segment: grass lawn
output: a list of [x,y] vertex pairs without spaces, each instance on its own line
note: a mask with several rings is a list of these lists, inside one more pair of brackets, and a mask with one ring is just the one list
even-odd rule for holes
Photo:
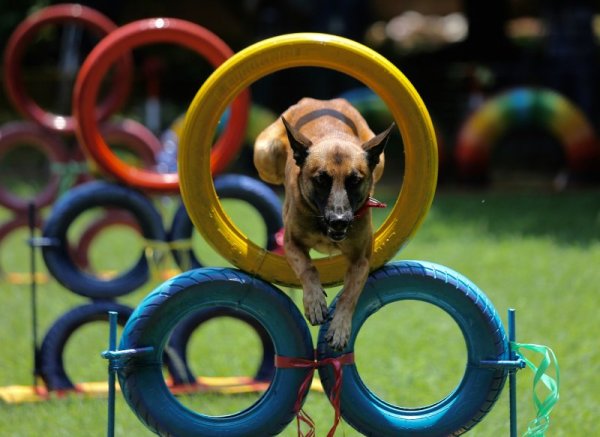
[[[598,407],[600,403],[599,350],[596,335],[600,321],[596,316],[600,279],[600,191],[572,191],[559,194],[541,192],[527,193],[476,191],[460,192],[441,189],[428,216],[410,243],[398,254],[397,259],[418,259],[441,263],[467,276],[489,296],[506,325],[506,309],[517,309],[517,341],[549,345],[556,352],[561,368],[561,398],[554,411],[548,436],[591,436],[597,432]],[[430,305],[412,301],[389,305],[367,321],[357,340],[356,359],[361,375],[371,390],[387,401],[408,406],[421,406],[439,400],[460,382],[466,358],[464,343],[458,328],[444,312]],[[71,397],[34,404],[0,404],[0,436],[101,436],[106,434],[106,399]],[[257,337],[233,320],[215,320],[200,328],[191,339],[191,363],[197,374],[209,376],[249,375],[253,372],[260,357]],[[31,328],[28,286],[3,283],[0,287],[2,348],[0,355],[0,386],[31,383],[32,377]],[[107,324],[94,323],[75,333],[66,348],[65,367],[75,382],[105,380],[107,364],[98,354],[107,347]],[[87,301],[51,282],[39,286],[39,330],[41,338],[53,321],[69,308]],[[141,242],[132,240],[124,229],[116,229],[99,238],[93,257],[108,263],[108,268],[129,263]],[[207,414],[228,414],[249,405],[257,399],[257,395],[203,394],[182,398],[182,402]],[[508,436],[508,385],[494,408],[469,436]],[[0,248],[0,259],[4,269],[26,271],[28,261],[23,232],[6,240]],[[522,369],[518,378],[519,434],[523,433],[535,413],[531,400],[532,372]],[[144,436],[153,435],[140,423],[120,395],[117,396],[116,436]],[[316,420],[318,436],[326,435],[334,416],[325,395],[311,391],[304,408]],[[259,244],[264,234],[259,219],[241,205],[229,205],[231,217]],[[134,306],[154,287],[150,285],[119,300]],[[205,263],[215,265],[224,262],[203,246]],[[337,435],[358,435],[348,424],[341,424]],[[296,427],[292,422],[281,435],[296,436]],[[300,292],[290,291],[295,302],[301,302]],[[387,211],[375,210],[377,222]]]

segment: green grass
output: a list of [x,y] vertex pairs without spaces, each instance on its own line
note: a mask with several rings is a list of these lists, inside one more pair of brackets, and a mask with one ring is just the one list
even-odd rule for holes
[[[441,190],[437,195],[430,213],[420,229],[397,257],[401,259],[420,259],[443,264],[467,276],[489,296],[505,323],[507,308],[517,309],[518,341],[549,345],[557,353],[561,369],[561,398],[553,413],[549,436],[588,436],[597,433],[596,415],[600,399],[600,381],[596,375],[600,356],[596,332],[600,321],[596,315],[600,278],[600,191],[582,191],[561,193],[456,192]],[[356,359],[362,377],[372,390],[386,400],[408,406],[423,405],[438,400],[453,389],[460,377],[466,359],[464,343],[458,329],[445,313],[430,305],[416,302],[390,304],[368,320],[357,340]],[[106,431],[106,400],[70,397],[36,404],[0,405],[0,436],[103,436]],[[192,338],[192,366],[199,375],[222,375],[251,374],[259,358],[258,341],[244,326],[229,319],[207,323]],[[0,353],[0,386],[31,383],[31,339],[29,294],[27,286],[2,283],[0,329],[3,347]],[[107,363],[98,356],[107,343],[107,327],[104,322],[87,326],[75,334],[68,345],[65,359],[67,370],[75,381],[96,381],[105,379]],[[52,282],[39,286],[40,337],[64,310],[86,301]],[[182,398],[182,402],[207,414],[226,414],[247,406],[256,400],[256,395],[224,395],[212,394]],[[469,435],[486,437],[508,435],[508,391],[506,387],[496,406]],[[28,257],[22,234],[13,236],[0,247],[0,260],[7,270],[26,270]],[[531,400],[532,372],[523,369],[518,377],[519,433],[523,433],[535,413]],[[304,408],[317,422],[317,436],[325,435],[332,422],[332,410],[323,394],[311,391]],[[116,436],[151,436],[118,394],[116,417]],[[98,242],[93,259],[108,258],[119,266],[119,259],[131,260],[130,242],[115,246],[123,238],[107,235],[108,242]],[[257,217],[239,205],[229,205],[230,212],[237,224],[259,244],[264,240],[264,230]],[[154,287],[150,284],[143,289],[122,298],[123,302],[134,305]],[[224,263],[197,239],[205,261],[211,265]],[[345,423],[338,431],[338,435],[359,435]],[[281,435],[296,436],[293,422]],[[290,291],[294,300],[300,304],[301,293]],[[377,210],[376,222],[387,212]]]

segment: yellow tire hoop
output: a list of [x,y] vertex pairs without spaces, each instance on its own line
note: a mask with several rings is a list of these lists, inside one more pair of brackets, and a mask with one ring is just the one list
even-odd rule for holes
[[[371,260],[371,270],[379,268],[396,255],[421,224],[432,202],[437,182],[438,155],[434,130],[426,107],[411,83],[393,64],[376,52],[352,40],[327,34],[299,33],[277,36],[257,43],[239,52],[219,66],[198,91],[187,112],[178,158],[181,194],[193,224],[214,249],[236,266],[269,282],[291,286],[300,286],[299,281],[284,257],[260,248],[239,230],[224,211],[216,195],[210,169],[210,152],[214,135],[220,116],[232,99],[258,79],[280,70],[296,67],[321,67],[335,70],[353,77],[368,86],[381,97],[389,108],[401,132],[405,150],[405,170],[403,183],[397,199],[387,218],[374,235],[374,251]],[[343,257],[339,255],[314,260],[324,287],[342,283],[347,264]]]

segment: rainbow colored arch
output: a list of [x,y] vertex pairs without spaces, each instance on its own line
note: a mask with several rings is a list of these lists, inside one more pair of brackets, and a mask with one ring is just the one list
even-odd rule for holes
[[459,132],[455,150],[455,154],[459,175],[470,178],[483,176],[487,173],[492,149],[502,135],[519,126],[536,126],[545,129],[556,137],[564,147],[568,167],[571,172],[578,174],[587,173],[596,170],[600,155],[600,149],[594,128],[580,109],[562,95],[552,90],[539,88],[518,88],[503,93],[488,100],[468,118]]

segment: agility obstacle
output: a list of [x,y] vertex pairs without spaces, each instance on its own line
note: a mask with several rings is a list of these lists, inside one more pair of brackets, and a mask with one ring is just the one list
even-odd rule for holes
[[[153,173],[157,154],[162,145],[152,132],[139,123],[126,119],[114,124],[104,121],[121,106],[127,96],[132,70],[130,51],[137,46],[155,43],[171,43],[190,48],[216,67],[233,52],[215,35],[200,26],[181,20],[172,20],[163,28],[161,20],[139,20],[115,33],[118,27],[96,11],[73,3],[45,8],[29,17],[14,31],[7,48],[5,67],[11,98],[16,109],[34,122],[9,125],[0,130],[1,153],[5,153],[25,138],[48,156],[54,177],[45,191],[35,199],[34,205],[24,200],[5,197],[12,208],[21,214],[1,228],[6,232],[27,225],[27,207],[42,207],[51,204],[58,195],[74,184],[74,179],[59,169],[59,165],[70,171],[73,157],[65,151],[59,134],[73,135],[76,125],[85,125],[85,132],[94,131],[99,138],[81,144],[95,165],[102,169],[104,161],[95,159],[95,151],[113,141],[133,152],[142,162],[142,170],[121,160],[111,150],[106,160],[127,167],[128,174],[144,171],[163,183],[171,177]],[[158,258],[171,251],[182,270],[200,262],[192,251],[192,229],[185,209],[181,207],[170,233],[164,227],[162,219],[149,200],[135,189],[104,182],[89,182],[69,191],[58,202],[44,227],[42,238],[31,236],[29,243],[33,252],[40,247],[50,272],[66,289],[92,299],[90,303],[74,308],[55,321],[38,347],[37,334],[34,339],[34,354],[39,360],[34,373],[46,383],[40,388],[35,380],[32,387],[11,387],[0,394],[11,401],[35,401],[72,391],[88,395],[102,392],[98,385],[73,382],[66,373],[62,361],[63,348],[74,331],[86,323],[107,319],[109,310],[119,311],[122,325],[132,310],[115,302],[93,302],[114,299],[132,291],[156,276]],[[25,49],[42,27],[55,24],[78,25],[100,37],[114,33],[113,38],[91,53],[78,75],[73,106],[74,117],[48,112],[30,98],[22,82],[21,63]],[[146,244],[138,261],[130,270],[109,279],[102,275],[94,276],[87,268],[87,252],[92,241],[105,228],[116,223],[125,224],[141,234]],[[276,194],[261,182],[241,175],[228,175],[216,181],[220,197],[239,199],[256,208],[267,224],[267,248],[274,245],[274,231],[281,229],[281,206]],[[164,361],[171,374],[173,392],[212,390],[235,392],[261,389],[260,379],[271,373],[273,363],[263,361],[255,376],[225,379],[198,377],[192,374],[183,353],[176,357],[177,365],[167,356]],[[246,91],[232,104],[229,117],[215,153],[214,173],[221,171],[240,147],[247,118],[249,99]],[[126,218],[108,215],[101,217],[82,233],[79,247],[71,248],[67,238],[68,230],[79,215],[94,207],[119,208],[130,214]],[[184,352],[192,330],[206,320],[225,314],[217,308],[195,315],[176,341],[175,355]],[[111,65],[116,63],[118,79],[104,100],[97,105],[99,83]],[[39,279],[33,265],[30,283],[33,297]],[[110,59],[106,71],[97,66],[97,56]],[[258,329],[237,312],[227,312],[226,316],[240,319]],[[78,148],[75,152],[78,163],[84,156]],[[156,191],[169,192],[162,184]],[[124,183],[136,186],[135,178]],[[68,174],[79,177],[79,171]],[[269,350],[266,337],[263,346]]]
[[[210,171],[210,161],[206,159],[212,145],[212,138],[221,114],[233,98],[261,77],[286,68],[305,66],[330,68],[349,75],[363,82],[381,96],[390,109],[402,134],[405,148],[405,172],[402,190],[387,219],[376,232],[371,268],[379,267],[394,256],[413,234],[423,219],[433,199],[437,177],[437,154],[434,129],[424,104],[406,77],[389,61],[377,53],[354,41],[323,34],[292,34],[262,41],[241,51],[229,59],[206,80],[188,109],[179,157],[181,193],[195,227],[211,245],[234,265],[269,282],[285,285],[299,286],[299,282],[284,257],[260,248],[239,231],[222,209],[215,192]],[[340,283],[346,270],[341,256],[314,260],[324,286]]]
[[[110,23],[98,32],[111,33],[92,51],[78,77],[73,105],[77,123],[65,116],[41,113],[27,97],[10,95],[21,112],[56,131],[77,133],[91,159],[106,173],[131,186],[147,191],[172,193],[181,188],[189,219],[215,249],[240,269],[197,268],[163,283],[141,303],[126,322],[119,348],[116,343],[116,323],[124,324],[130,309],[114,304],[84,306],[58,321],[54,329],[62,333],[42,347],[50,357],[57,357],[56,347],[77,326],[96,316],[98,311],[110,313],[111,327],[109,349],[102,354],[109,360],[109,435],[114,434],[115,375],[119,379],[125,398],[142,422],[157,433],[177,435],[260,435],[277,433],[295,418],[311,427],[311,419],[301,408],[316,369],[319,373],[325,390],[335,410],[335,422],[328,435],[333,435],[342,417],[358,431],[371,435],[458,435],[472,428],[491,410],[509,376],[511,383],[511,435],[516,435],[515,371],[528,365],[536,371],[535,380],[552,390],[548,399],[535,399],[539,414],[530,427],[540,435],[548,425],[549,414],[558,397],[558,368],[555,381],[543,372],[556,361],[549,349],[515,343],[513,312],[509,317],[508,337],[490,300],[468,279],[446,267],[420,261],[388,262],[415,233],[432,203],[437,177],[436,137],[426,108],[413,86],[395,66],[375,52],[351,40],[324,34],[289,34],[259,42],[225,61],[200,89],[187,114],[179,163],[181,181],[176,174],[161,174],[123,164],[108,148],[94,114],[101,79],[116,61],[126,78],[129,51],[138,46],[156,42],[172,42],[192,49],[204,56],[215,47],[196,47],[199,40],[211,45],[215,40],[201,28],[181,20],[162,18],[138,21],[116,30]],[[306,322],[289,297],[272,284],[298,286],[298,282],[282,256],[256,245],[233,224],[220,205],[218,185],[211,176],[222,170],[235,151],[236,139],[242,138],[247,115],[247,88],[258,79],[282,69],[306,66],[328,68],[350,75],[372,89],[385,102],[400,129],[405,147],[406,165],[403,186],[389,216],[376,232],[370,277],[356,309],[350,341],[345,351],[332,351],[323,337],[328,325],[322,327],[315,352]],[[407,299],[424,301],[441,308],[457,322],[466,340],[469,358],[462,381],[450,395],[429,407],[413,410],[383,402],[362,383],[354,362],[354,341],[365,320],[386,304]],[[172,394],[176,392],[163,377],[162,366],[169,363],[164,348],[172,330],[184,330],[183,338],[200,323],[217,314],[233,312],[260,332],[265,353],[274,356],[272,364],[264,360],[258,374],[270,381],[260,401],[238,414],[213,418],[188,410]],[[67,249],[57,241],[78,211],[77,207],[49,226],[57,236],[30,242],[54,256]],[[346,265],[339,256],[316,261],[325,286],[340,283]],[[228,107],[238,114],[223,132],[216,148],[211,147],[218,120]],[[539,369],[518,354],[518,350],[530,348],[545,355]],[[57,391],[74,386],[67,375],[53,374],[58,377],[46,384]],[[124,96],[116,89],[102,111],[107,114],[119,106]],[[67,4],[59,13],[86,16],[87,9]],[[150,248],[173,248],[162,234]],[[9,44],[14,63],[19,64],[23,49]],[[178,320],[195,313],[188,326],[178,326]],[[216,54],[215,68],[232,53]],[[18,68],[12,89],[20,91]],[[30,29],[19,30],[27,42]],[[70,271],[66,285],[78,274]],[[39,25],[32,19],[28,25],[37,30]],[[128,89],[128,80],[118,90]],[[92,293],[96,298],[107,290]],[[86,201],[76,201],[79,209]]]
[[[182,196],[192,222],[213,247],[241,270],[222,268],[200,268],[186,272],[162,284],[138,306],[125,326],[118,349],[115,335],[116,313],[112,313],[109,349],[102,354],[109,362],[110,382],[108,436],[114,434],[114,377],[118,377],[123,394],[133,411],[148,428],[159,434],[183,436],[240,436],[277,434],[296,417],[300,436],[302,423],[311,429],[307,435],[314,435],[314,423],[301,408],[316,369],[336,413],[328,437],[333,435],[342,417],[362,434],[382,436],[397,435],[433,436],[462,434],[476,425],[491,410],[509,375],[511,382],[511,435],[516,436],[515,371],[529,365],[538,372],[535,377],[552,391],[531,425],[543,434],[550,410],[558,398],[558,368],[556,381],[545,374],[551,359],[538,369],[515,353],[519,345],[514,342],[514,311],[509,315],[510,329],[508,337],[491,302],[470,280],[446,267],[420,261],[388,262],[418,228],[430,206],[435,189],[437,170],[435,135],[426,108],[413,87],[400,71],[377,53],[353,41],[331,35],[306,33],[277,36],[258,43],[234,55],[212,74],[198,92],[187,113],[178,162]],[[289,297],[272,284],[293,285],[299,284],[282,256],[258,247],[232,223],[220,204],[211,175],[211,144],[219,117],[234,97],[259,78],[279,70],[301,66],[325,67],[351,75],[373,89],[387,103],[402,134],[406,156],[404,183],[390,216],[375,233],[374,254],[370,275],[355,312],[348,346],[342,351],[332,351],[324,338],[328,325],[321,327],[316,352],[305,320]],[[210,310],[215,305],[238,310],[263,327],[273,343],[275,368],[271,383],[259,401],[241,412],[221,417],[206,416],[184,407],[170,392],[161,370],[165,341],[178,322],[194,311]],[[354,341],[365,320],[386,304],[407,299],[419,300],[438,306],[453,318],[463,333],[468,351],[468,365],[459,386],[445,398],[422,409],[408,409],[386,403],[369,390],[360,378],[354,362]],[[316,260],[324,285],[340,283],[345,269],[340,256]]]
[[[94,47],[83,64],[75,85],[73,100],[74,117],[77,121],[77,136],[92,160],[107,174],[125,184],[143,190],[175,194],[179,192],[179,177],[177,173],[160,173],[156,171],[140,169],[127,164],[118,158],[106,143],[100,134],[97,120],[94,109],[102,81],[111,66],[119,59],[137,47],[157,43],[170,43],[179,45],[194,51],[208,61],[212,66],[217,67],[233,54],[230,48],[217,36],[205,28],[187,21],[168,18],[159,18],[135,21],[119,28],[112,32]],[[239,149],[242,143],[247,121],[250,100],[248,91],[243,91],[231,104],[231,116],[211,154],[211,168],[215,174],[222,171]],[[225,111],[225,107],[218,117]]]

